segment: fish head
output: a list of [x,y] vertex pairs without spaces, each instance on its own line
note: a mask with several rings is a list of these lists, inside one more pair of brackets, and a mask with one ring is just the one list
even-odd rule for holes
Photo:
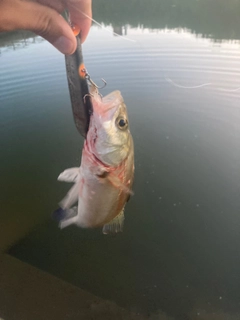
[[127,113],[127,109],[121,94],[120,91],[115,91],[102,98],[96,90],[92,94],[93,113],[91,117],[90,125],[88,135],[88,139],[90,139],[91,147],[92,151],[97,158],[106,165],[111,166],[118,166],[122,161],[126,159],[130,151],[133,147],[131,134],[129,128],[129,122]]

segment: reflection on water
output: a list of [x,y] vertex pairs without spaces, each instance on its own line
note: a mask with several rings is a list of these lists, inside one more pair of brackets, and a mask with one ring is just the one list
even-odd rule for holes
[[[239,99],[240,95],[240,54],[238,41],[215,43],[211,39],[199,38],[184,29],[165,29],[152,30],[141,27],[131,28],[130,17],[119,24],[121,3],[117,0],[115,9],[118,14],[114,19],[110,12],[112,6],[106,1],[98,15],[104,14],[113,21],[100,20],[115,26],[128,24],[127,34],[134,42],[124,40],[96,27],[92,28],[84,47],[85,63],[93,79],[97,81],[103,76],[109,85],[101,92],[105,94],[116,89],[121,90],[128,108],[131,128],[135,143],[136,169],[135,194],[126,208],[126,222],[124,232],[117,237],[104,237],[99,230],[84,230],[73,227],[60,231],[48,217],[69,186],[57,182],[56,178],[63,169],[80,164],[82,140],[74,126],[70,105],[63,56],[45,41],[32,44],[19,50],[9,50],[0,56],[0,133],[1,219],[0,246],[2,251],[28,232],[27,236],[12,247],[9,252],[15,256],[52,273],[80,287],[131,309],[151,314],[167,315],[173,319],[229,319],[239,319],[240,279],[239,273],[240,265],[240,208],[239,201],[240,179],[240,125]],[[144,2],[139,2],[140,8],[135,6],[137,13],[142,7],[138,25],[144,25]],[[198,1],[187,8],[195,12],[205,1]],[[114,27],[115,32],[125,33],[118,27]],[[95,10],[101,1],[95,1]],[[231,6],[222,12],[234,10]],[[155,2],[155,12],[159,5]],[[34,230],[29,232],[34,224]]]
[[18,31],[16,31],[9,33],[0,33],[0,55],[4,52],[8,51],[9,50],[15,50],[28,47],[28,46],[44,41],[41,37],[36,37],[36,35],[31,32],[22,30]]
[[[120,35],[127,35],[127,30],[128,26],[136,28],[157,30],[172,29],[176,31],[184,29],[198,36],[216,40],[240,40],[240,21],[239,17],[240,7],[240,0],[229,0],[226,4],[225,0],[155,0],[140,0],[136,2],[135,0],[123,0],[119,1],[105,0],[93,1],[93,16],[95,20],[106,25],[112,25],[114,32]],[[36,41],[43,41],[40,37],[36,37],[31,33],[27,31],[17,31],[10,34],[0,34],[0,47],[11,47],[15,49],[18,47],[25,46]]]
[[147,0],[149,1],[141,0],[137,1],[133,0],[124,0],[118,1],[104,0],[93,1],[93,13],[96,20],[107,24],[111,24],[120,26],[129,24],[132,27],[144,26],[144,28],[157,29],[174,29],[183,28],[188,30],[197,35],[218,40],[240,39],[240,21],[239,17],[240,7],[240,0],[230,0],[227,2],[223,0]]

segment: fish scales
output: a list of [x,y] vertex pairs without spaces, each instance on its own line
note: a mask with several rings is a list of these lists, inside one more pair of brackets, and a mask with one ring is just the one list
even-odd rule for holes
[[[74,186],[60,204],[61,208],[65,213],[64,218],[60,222],[60,227],[63,228],[73,224],[83,228],[91,228],[100,227],[110,224],[112,220],[116,228],[111,228],[111,232],[117,232],[123,228],[118,228],[118,224],[123,224],[124,217],[123,212],[126,203],[132,193],[131,189],[133,181],[134,169],[134,151],[133,140],[129,128],[129,124],[126,106],[119,91],[115,91],[103,98],[100,97],[96,88],[94,88],[91,99],[93,107],[93,112],[91,116],[89,128],[82,152],[81,166],[78,168],[68,169],[59,175],[59,180],[63,181],[74,182]],[[72,216],[71,206],[78,201],[74,216]],[[119,222],[114,221],[119,215]],[[68,177],[71,173],[72,179]]]

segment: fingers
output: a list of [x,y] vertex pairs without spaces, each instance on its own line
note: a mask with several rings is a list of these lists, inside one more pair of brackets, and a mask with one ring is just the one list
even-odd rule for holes
[[76,48],[76,40],[70,27],[68,24],[59,13],[63,11],[67,7],[70,13],[72,22],[80,27],[82,42],[86,39],[88,33],[91,25],[91,18],[92,14],[91,5],[91,0],[37,0],[33,1],[25,0],[0,0],[0,31],[8,31],[20,29],[30,30],[43,37],[51,43],[61,52],[65,54],[72,54]]
[[70,0],[66,2],[70,13],[71,21],[75,24],[79,26],[81,31],[81,41],[84,42],[87,36],[91,26],[92,10],[92,0]]
[[43,5],[50,7],[60,13],[61,13],[65,10],[64,9],[68,8],[71,17],[71,21],[75,24],[79,26],[81,31],[81,38],[82,42],[84,42],[87,36],[91,26],[92,10],[92,0],[35,0],[38,2]]
[[[32,21],[32,25],[31,29],[27,26],[25,27],[33,31],[47,40],[61,52],[65,54],[72,54],[76,49],[76,40],[70,27],[63,17],[54,10],[48,7],[44,6],[40,4],[28,2],[29,8],[28,12],[30,12]],[[24,20],[27,21],[27,18]],[[29,19],[30,22],[30,16]]]
[[32,1],[6,0],[2,0],[0,3],[0,31],[8,31],[20,29],[30,30],[41,36],[50,42],[60,51],[65,54],[72,54],[76,48],[76,39],[70,27],[63,17],[58,14],[55,10]]

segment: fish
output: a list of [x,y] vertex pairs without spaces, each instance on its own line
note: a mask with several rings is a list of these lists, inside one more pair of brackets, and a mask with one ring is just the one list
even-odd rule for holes
[[97,228],[102,227],[102,232],[105,234],[117,233],[123,231],[125,205],[133,193],[132,189],[134,174],[134,145],[132,136],[130,132],[127,109],[120,91],[114,91],[102,98],[96,87],[92,86],[88,98],[91,99],[92,110],[89,126],[83,148],[80,167],[71,168],[64,171],[59,175],[58,180],[74,184],[65,197],[60,203],[60,208],[55,211],[55,218],[59,219],[59,225],[61,229],[73,224],[83,228]]
[[125,204],[133,193],[132,189],[134,173],[134,148],[133,139],[129,127],[129,121],[126,106],[120,91],[116,90],[104,97],[101,96],[98,90],[99,88],[92,80],[86,70],[83,60],[80,29],[72,24],[69,14],[66,10],[64,16],[71,27],[76,37],[77,45],[76,51],[71,55],[65,56],[66,70],[69,90],[73,115],[76,127],[81,136],[85,138],[82,154],[80,167],[76,167],[64,170],[59,176],[57,180],[72,183],[73,185],[63,200],[59,203],[59,207],[52,215],[53,219],[57,220],[61,229],[73,224],[83,228],[95,228],[102,227],[103,234],[116,233],[123,231]]

